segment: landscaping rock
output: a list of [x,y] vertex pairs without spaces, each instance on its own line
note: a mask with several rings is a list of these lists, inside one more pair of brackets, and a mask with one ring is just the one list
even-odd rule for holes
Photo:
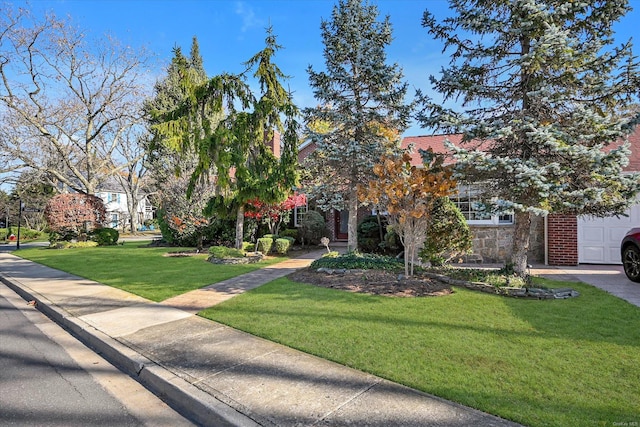
[[505,287],[507,288],[501,288],[504,293],[504,296],[505,295],[513,297],[526,297],[527,295],[527,289],[525,288]]
[[553,297],[557,299],[564,299],[573,297],[577,297],[580,295],[579,292],[574,290],[570,288],[557,288],[559,289],[554,289],[552,290],[554,295]]

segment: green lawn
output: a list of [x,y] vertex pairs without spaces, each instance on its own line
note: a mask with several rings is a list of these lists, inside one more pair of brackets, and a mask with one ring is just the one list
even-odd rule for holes
[[593,426],[633,425],[640,422],[640,309],[593,287],[581,284],[544,281],[545,285],[553,287],[569,286],[581,291],[581,297],[568,300],[519,300],[460,289],[450,296],[419,298],[398,298],[364,295],[300,284],[282,278],[200,313],[205,317],[280,343],[530,426]]
[[[530,426],[591,426],[634,425],[640,423],[640,309],[591,286],[581,284],[543,281],[547,287],[572,287],[582,292],[579,298],[564,300],[519,300],[460,289],[450,296],[419,298],[399,298],[364,295],[300,284],[282,278],[202,312],[203,316],[268,339]],[[129,291],[157,301],[267,265],[224,266],[207,263],[204,257],[167,258],[161,255],[178,248],[150,248],[133,241],[122,246],[62,250],[24,249],[15,253],[19,256]]]
[[109,285],[146,298],[158,302],[177,295],[248,272],[285,259],[281,257],[263,261],[257,264],[239,265],[216,265],[206,261],[207,254],[188,257],[165,257],[166,252],[175,252],[186,248],[147,247],[148,241],[126,242],[123,246],[113,246],[57,250],[45,248],[36,248],[24,249],[14,252],[18,256],[64,271]]

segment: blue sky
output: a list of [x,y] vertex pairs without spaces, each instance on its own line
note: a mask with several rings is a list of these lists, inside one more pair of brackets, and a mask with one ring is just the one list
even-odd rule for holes
[[[168,0],[33,0],[29,3],[14,0],[14,6],[26,6],[38,15],[50,10],[60,17],[68,15],[78,25],[89,33],[90,37],[97,37],[107,33],[126,43],[137,47],[144,46],[157,57],[159,66],[156,72],[159,77],[163,67],[171,60],[173,46],[181,46],[188,53],[193,35],[198,38],[205,68],[210,76],[223,72],[240,72],[243,68],[242,63],[264,47],[265,28],[271,24],[282,48],[274,60],[290,78],[289,84],[294,93],[294,100],[299,107],[314,106],[316,102],[308,83],[307,67],[311,64],[316,71],[324,68],[323,47],[320,31],[320,19],[330,19],[335,0]],[[448,62],[448,57],[441,54],[442,44],[433,40],[421,25],[422,14],[426,8],[439,18],[447,15],[447,2],[443,0],[371,0],[378,6],[381,16],[389,15],[393,28],[394,40],[387,50],[388,62],[396,62],[402,67],[406,81],[410,86],[407,98],[412,99],[416,88],[430,92],[429,75],[438,73]],[[640,54],[640,42],[637,36],[640,19],[640,0],[630,0],[634,8],[617,27],[617,39],[622,42],[634,37],[635,51]],[[414,124],[404,135],[420,135],[430,133]]]

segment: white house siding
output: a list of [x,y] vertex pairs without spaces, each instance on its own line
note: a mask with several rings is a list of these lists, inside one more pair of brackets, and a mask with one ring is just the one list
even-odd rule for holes
[[[103,200],[107,213],[107,223],[110,228],[121,228],[130,223],[129,218],[129,214],[127,206],[127,196],[125,193],[114,191],[108,191],[104,190],[95,194]],[[142,222],[153,217],[153,213],[151,209],[148,209],[148,202],[145,196],[140,201],[137,209],[139,222]]]

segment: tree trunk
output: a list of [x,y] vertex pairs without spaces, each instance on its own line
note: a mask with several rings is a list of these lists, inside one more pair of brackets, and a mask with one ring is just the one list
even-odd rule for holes
[[[405,277],[409,277],[409,259],[407,242],[407,238],[406,229],[396,228],[396,232],[400,239],[401,244],[403,245],[404,265]],[[393,226],[397,226],[397,222],[395,222]]]
[[379,236],[381,244],[382,243],[384,243],[384,231],[386,230],[383,230],[381,217],[380,212],[380,208],[376,209],[376,216],[378,224]]
[[203,249],[203,240],[204,238],[203,233],[201,229],[199,229],[197,233],[197,244],[196,248],[198,251],[202,251]]
[[511,260],[515,273],[523,278],[527,273],[527,261],[530,239],[531,212],[515,212],[515,227],[513,237]]
[[358,203],[356,190],[353,190],[350,195],[348,205],[348,251],[354,251],[358,249],[357,227],[358,215]]
[[127,208],[129,213],[130,219],[130,230],[131,234],[136,234],[138,229],[138,215],[137,211],[138,205],[136,202],[137,198],[137,193],[131,192],[125,192],[125,197],[127,197]]
[[244,218],[244,207],[242,204],[238,209],[236,221],[236,230],[235,249],[242,249],[243,240]]

